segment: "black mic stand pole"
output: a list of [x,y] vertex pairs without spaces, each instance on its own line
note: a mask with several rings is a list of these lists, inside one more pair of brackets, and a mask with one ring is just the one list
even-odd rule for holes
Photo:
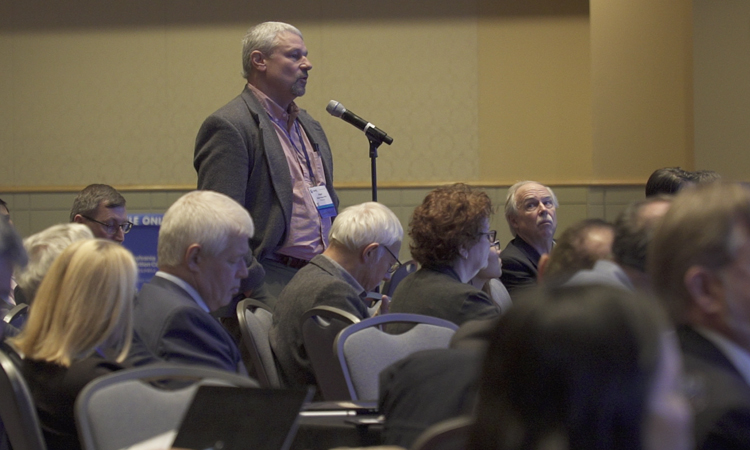
[[383,141],[377,137],[373,136],[369,133],[366,133],[370,145],[369,148],[369,153],[371,160],[371,173],[372,195],[372,201],[377,203],[377,173],[376,162],[378,155],[378,149],[380,145],[382,145]]

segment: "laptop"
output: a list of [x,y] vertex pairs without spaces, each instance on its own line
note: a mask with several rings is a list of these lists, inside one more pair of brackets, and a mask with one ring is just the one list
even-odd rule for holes
[[183,418],[172,447],[202,450],[206,449],[223,450],[245,449],[264,450],[288,450],[291,446],[297,431],[299,414],[304,404],[312,399],[314,392],[314,387],[307,390],[292,390],[215,386],[204,385],[199,387],[191,404]]

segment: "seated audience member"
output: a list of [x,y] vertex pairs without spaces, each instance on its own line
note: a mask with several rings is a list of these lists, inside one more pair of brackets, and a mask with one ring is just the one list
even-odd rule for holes
[[614,261],[604,260],[597,261],[591,269],[581,270],[572,276],[567,283],[572,285],[589,284],[608,284],[631,290],[637,289],[647,292],[651,292],[651,282],[646,270],[647,250],[655,230],[661,219],[669,208],[672,200],[671,196],[654,196],[631,204],[619,215],[614,225],[615,229],[615,234],[612,246]]
[[[137,278],[137,267],[134,259],[128,250],[112,242],[100,239],[91,239],[73,243],[55,260],[41,284],[24,330],[13,342],[24,356],[21,371],[28,385],[36,406],[47,448],[51,450],[80,448],[74,417],[74,403],[79,392],[92,380],[122,368],[119,364],[128,353],[132,331],[132,306]],[[116,361],[109,361],[103,358],[105,350],[115,350]]]
[[500,279],[513,297],[519,289],[536,285],[538,266],[541,255],[548,254],[552,250],[554,234],[557,226],[556,213],[558,202],[552,190],[548,187],[533,181],[522,181],[510,187],[507,196],[505,206],[505,216],[514,237],[500,254],[503,262],[503,273]]
[[646,197],[650,197],[658,195],[671,195],[675,194],[685,187],[693,184],[694,180],[693,174],[678,167],[668,167],[655,170],[649,178],[646,184],[645,193]]
[[[27,263],[27,255],[24,249],[20,238],[15,230],[10,223],[0,219],[0,314],[4,315],[14,306],[9,302],[9,298],[11,291],[11,282],[14,269],[22,267]],[[9,336],[14,335],[18,332],[3,321],[0,316],[0,339]]]
[[101,184],[92,184],[82,190],[75,199],[70,214],[70,222],[81,223],[90,228],[95,237],[111,240],[122,243],[126,235],[134,225],[127,220],[126,201],[118,191],[109,185]]
[[695,419],[697,449],[750,449],[750,193],[747,188],[736,184],[711,183],[683,192],[677,196],[656,232],[649,252],[649,267],[655,291],[664,302],[678,328],[677,332],[683,354],[687,374],[700,382]]
[[612,248],[615,232],[613,225],[601,219],[585,219],[567,228],[555,242],[555,245],[550,254],[542,255],[539,262],[539,279],[550,280],[561,283],[580,270],[591,269],[598,260],[613,260]]
[[577,286],[558,288],[543,287],[532,292],[501,317],[490,341],[479,383],[479,397],[468,449],[474,450],[567,449],[605,450],[629,449],[662,450],[688,450],[692,448],[689,406],[680,386],[681,362],[673,331],[669,331],[664,315],[655,302],[621,289],[604,286]]
[[[403,237],[403,228],[394,213],[382,204],[369,202],[345,208],[333,222],[329,235],[329,247],[320,255],[314,257],[309,264],[299,270],[279,296],[274,312],[273,323],[269,336],[271,346],[278,361],[282,383],[288,387],[300,387],[317,384],[303,341],[300,320],[305,311],[317,306],[332,306],[352,314],[361,319],[369,317],[367,293],[373,290],[384,280],[388,280],[400,264],[397,257]],[[382,314],[388,311],[388,300],[386,296],[381,307]]]
[[245,257],[249,254],[249,240],[254,231],[252,219],[243,207],[227,196],[211,191],[194,191],[181,197],[164,214],[159,232],[157,255],[159,269],[153,278],[141,288],[135,303],[134,314],[134,328],[148,350],[157,357],[170,362],[199,365],[245,374],[246,370],[234,339],[210,313],[228,304],[239,291],[241,282],[248,274]]
[[501,312],[505,311],[512,306],[510,295],[507,290],[499,279],[502,273],[502,262],[500,258],[501,251],[499,241],[494,241],[488,254],[487,266],[479,271],[472,279],[469,283],[474,287],[483,291],[500,306]]
[[[417,271],[405,277],[395,290],[391,304],[391,312],[423,314],[451,321],[459,325],[468,320],[494,317],[501,313],[500,307],[486,293],[469,284],[479,271],[487,265],[489,253],[497,232],[488,230],[492,208],[491,202],[486,193],[463,184],[455,184],[438,188],[429,193],[415,210],[410,223],[411,249],[412,257],[421,265]],[[399,333],[411,327],[406,324],[392,324],[387,330]]]
[[383,445],[389,445],[410,448],[416,439],[428,428],[436,423],[456,417],[471,414],[476,404],[477,387],[482,358],[481,352],[465,349],[443,348],[416,352],[384,369],[380,374],[378,409],[384,416]]
[[93,239],[93,235],[89,228],[81,224],[72,223],[55,225],[24,239],[24,246],[29,257],[29,264],[22,270],[17,270],[16,302],[30,304],[32,303],[43,278],[56,258],[73,242],[86,239]]

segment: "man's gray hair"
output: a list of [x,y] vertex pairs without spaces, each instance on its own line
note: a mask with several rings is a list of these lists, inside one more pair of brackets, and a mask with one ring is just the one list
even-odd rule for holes
[[538,184],[546,188],[550,194],[555,208],[559,207],[558,201],[553,191],[550,187],[537,182],[535,181],[527,180],[525,181],[521,181],[516,183],[510,187],[506,196],[504,214],[510,230],[513,236],[517,236],[517,233],[511,224],[511,218],[515,217],[518,213],[516,195],[518,189],[527,184]]
[[333,223],[329,233],[329,240],[340,244],[351,251],[356,251],[369,244],[376,243],[388,246],[403,240],[403,227],[394,213],[388,207],[376,202],[367,202],[346,208],[338,215]]
[[52,264],[63,251],[72,243],[81,240],[94,238],[93,233],[86,225],[75,223],[59,224],[48,228],[25,239],[23,244],[29,257],[29,262],[25,269],[16,271],[16,281],[21,288],[28,302],[33,301],[40,284]]
[[73,222],[76,215],[92,215],[101,204],[108,208],[122,207],[126,206],[126,200],[116,189],[111,186],[104,184],[91,184],[80,191],[74,201],[70,214],[70,222]]
[[159,267],[171,267],[180,266],[183,262],[186,250],[191,244],[199,244],[208,255],[216,255],[225,250],[231,237],[241,236],[250,239],[254,233],[253,221],[245,208],[226,195],[211,191],[194,191],[181,196],[164,214],[159,233],[157,250]]
[[290,32],[302,37],[301,33],[295,26],[281,22],[265,22],[250,28],[247,32],[242,41],[243,46],[242,53],[242,59],[243,69],[242,74],[243,78],[247,79],[253,70],[251,55],[254,51],[258,50],[265,55],[270,55],[277,42],[277,36],[282,33],[286,32]]
[[20,237],[12,225],[8,222],[4,220],[0,220],[0,257],[9,263],[16,266],[25,266],[27,262],[27,255],[25,251]]

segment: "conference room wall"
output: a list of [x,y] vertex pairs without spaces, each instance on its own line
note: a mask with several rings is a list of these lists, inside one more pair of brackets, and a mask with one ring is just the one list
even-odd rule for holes
[[[390,0],[382,2],[330,0],[265,2],[251,6],[238,0],[198,1],[167,0],[99,1],[6,0],[0,4],[0,154],[0,188],[79,187],[95,181],[121,186],[175,187],[195,184],[192,156],[195,134],[203,119],[243,89],[240,71],[240,40],[248,25],[272,18],[294,23],[303,31],[313,65],[308,93],[298,101],[324,124],[334,149],[336,182],[355,185],[369,181],[368,143],[361,133],[322,110],[330,99],[337,99],[394,136],[394,144],[380,148],[379,177],[383,182],[439,183],[456,180],[510,183],[520,178],[581,182],[590,180],[591,145],[589,31],[587,0],[545,0],[502,2],[488,0],[415,2]],[[493,132],[502,127],[500,139]]]

